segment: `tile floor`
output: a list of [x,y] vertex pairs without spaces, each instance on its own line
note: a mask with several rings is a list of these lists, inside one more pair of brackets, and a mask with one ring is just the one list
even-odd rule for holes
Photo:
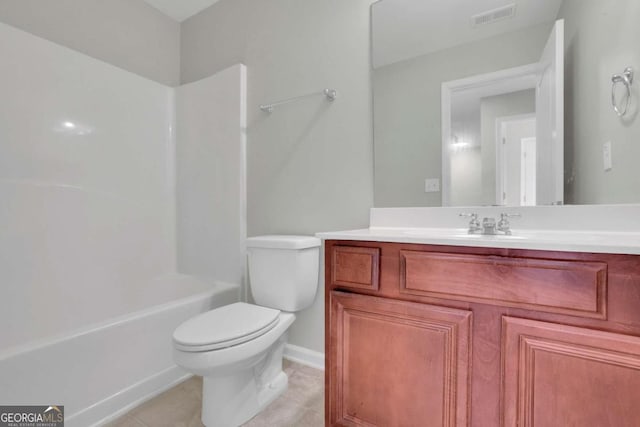
[[[284,360],[284,369],[289,377],[289,383],[288,390],[271,404],[263,411],[242,427],[324,427],[324,372]],[[134,409],[122,417],[108,424],[107,427],[203,427],[200,416],[202,393],[201,377],[193,377]]]

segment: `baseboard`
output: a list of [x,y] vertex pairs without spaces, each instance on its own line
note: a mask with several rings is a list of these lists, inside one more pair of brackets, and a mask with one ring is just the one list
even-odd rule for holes
[[134,408],[193,376],[176,366],[173,366],[126,388],[99,402],[91,406],[64,418],[68,427],[81,427],[90,426],[95,427],[103,425],[120,417]]
[[284,351],[284,358],[294,362],[298,363],[317,369],[324,371],[325,367],[325,354],[302,347],[290,344],[286,344]]

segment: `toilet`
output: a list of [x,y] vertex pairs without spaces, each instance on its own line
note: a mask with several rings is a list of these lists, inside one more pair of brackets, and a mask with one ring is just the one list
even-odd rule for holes
[[192,373],[203,377],[202,422],[208,427],[235,427],[247,422],[287,389],[288,379],[282,368],[282,360],[288,329],[295,319],[295,313],[311,305],[315,297],[318,281],[320,239],[308,236],[287,236],[279,235],[247,238],[247,245],[250,286],[255,304],[238,302],[203,313],[186,321],[177,328],[173,334],[174,360],[177,365]]

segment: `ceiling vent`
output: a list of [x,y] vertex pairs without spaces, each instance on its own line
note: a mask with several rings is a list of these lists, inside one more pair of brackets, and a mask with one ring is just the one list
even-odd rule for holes
[[510,19],[514,17],[516,12],[516,3],[488,11],[472,16],[472,25],[475,27],[481,26],[507,19]]

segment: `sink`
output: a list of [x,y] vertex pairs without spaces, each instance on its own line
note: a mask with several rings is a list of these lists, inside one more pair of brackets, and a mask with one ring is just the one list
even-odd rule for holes
[[[595,232],[571,231],[545,230],[512,230],[513,235],[495,234],[497,235],[468,234],[467,228],[412,228],[410,229],[402,229],[401,233],[407,236],[429,239],[442,239],[463,240],[486,241],[521,241],[550,242],[554,243],[573,242],[577,241],[585,243],[593,243],[602,241],[605,237],[601,233]],[[629,239],[630,236],[622,234],[617,239]],[[618,233],[607,233],[609,235]]]
[[[357,241],[391,242],[415,244],[480,247],[488,247],[508,249],[539,250],[598,253],[619,253],[640,255],[640,228],[636,225],[630,230],[603,230],[544,228],[520,228],[518,223],[510,235],[492,235],[468,234],[468,228],[448,219],[441,227],[437,227],[438,219],[420,222],[411,217],[407,221],[414,226],[404,226],[400,223],[394,226],[373,226],[366,229],[350,230],[337,232],[319,233],[322,238],[327,239]],[[547,228],[550,223],[542,221]],[[428,226],[420,227],[421,222]],[[531,227],[530,221],[526,226]]]
[[507,235],[501,234],[493,235],[469,234],[466,229],[433,228],[422,228],[420,229],[409,229],[403,230],[403,234],[410,236],[429,238],[463,239],[482,239],[511,240],[526,239],[527,237],[515,234],[516,235]]

